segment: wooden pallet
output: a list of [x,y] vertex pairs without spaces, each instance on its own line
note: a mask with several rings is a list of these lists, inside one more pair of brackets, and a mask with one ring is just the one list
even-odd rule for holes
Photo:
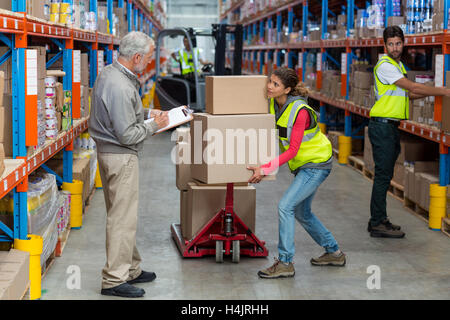
[[337,159],[338,159],[339,151],[338,150],[333,148],[332,151],[333,156]]
[[404,187],[391,180],[390,185],[388,192],[394,197],[401,201],[404,201]]
[[373,181],[374,177],[374,173],[366,168],[364,167],[363,171],[363,175],[368,179]]
[[421,206],[410,199],[406,197],[404,197],[404,207],[405,207],[414,215],[428,224],[429,219],[429,215],[428,211],[421,207]]
[[443,218],[442,221],[442,227],[441,231],[449,237],[450,237],[450,217],[448,218]]
[[348,165],[354,169],[362,174],[365,168],[365,164],[363,159],[361,157],[355,156],[349,156],[348,159]]
[[68,239],[70,231],[70,226],[69,224],[66,228],[66,230],[64,231],[59,235],[57,244],[55,250],[55,256],[57,257],[61,257],[63,251]]
[[95,193],[96,187],[95,189],[95,184],[94,186],[90,193],[85,202],[85,208],[89,207],[90,204]]
[[30,281],[28,281],[28,284],[23,294],[22,295],[20,300],[30,300],[30,291],[29,293],[30,285]]
[[43,266],[42,267],[42,271],[41,269],[42,277],[40,278],[44,279],[47,273],[55,261],[56,255],[56,248],[50,255],[47,259]]

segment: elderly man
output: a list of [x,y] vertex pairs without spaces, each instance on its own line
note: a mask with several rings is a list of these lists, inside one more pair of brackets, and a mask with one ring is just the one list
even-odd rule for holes
[[168,125],[168,117],[167,113],[157,111],[152,114],[154,121],[148,124],[144,123],[143,107],[139,93],[140,84],[136,75],[143,72],[152,57],[154,50],[154,41],[144,33],[138,32],[131,32],[121,40],[118,59],[113,64],[108,66],[99,74],[94,87],[92,98],[92,107],[89,122],[89,131],[97,146],[99,166],[107,212],[106,235],[106,263],[102,273],[102,287],[101,294],[128,297],[142,297],[146,291],[131,284],[153,281],[156,277],[155,273],[143,271],[139,266],[141,259],[136,246],[136,237],[138,210],[138,197],[139,173],[138,152],[142,150],[144,139],[159,129]]

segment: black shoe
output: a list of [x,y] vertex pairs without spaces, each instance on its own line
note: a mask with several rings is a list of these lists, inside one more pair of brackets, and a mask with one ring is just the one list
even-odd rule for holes
[[394,230],[391,225],[387,224],[380,223],[378,226],[371,226],[370,236],[372,237],[383,238],[403,238],[405,235],[405,233],[399,230]]
[[156,275],[154,272],[150,272],[142,271],[140,275],[136,278],[132,280],[127,281],[128,284],[142,283],[149,282],[154,281],[152,280],[156,279]]
[[120,285],[112,288],[106,289],[102,289],[101,292],[102,295],[115,296],[117,296],[129,298],[136,298],[144,296],[145,292],[143,289],[135,287],[127,283],[124,283]]
[[[401,230],[401,227],[397,225],[393,224],[387,219],[386,219],[380,223],[395,231]],[[369,220],[367,231],[370,232],[374,229],[372,227]]]

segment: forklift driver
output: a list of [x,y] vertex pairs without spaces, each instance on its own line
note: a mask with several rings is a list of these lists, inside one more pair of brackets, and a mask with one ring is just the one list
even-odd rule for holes
[[183,40],[184,45],[185,49],[181,49],[177,52],[173,52],[172,55],[173,59],[180,63],[181,73],[184,78],[189,81],[194,82],[194,71],[195,73],[194,59],[196,59],[197,70],[199,77],[201,74],[201,69],[200,64],[204,65],[211,64],[211,62],[204,60],[198,48],[196,48],[192,51],[187,37],[185,36]]

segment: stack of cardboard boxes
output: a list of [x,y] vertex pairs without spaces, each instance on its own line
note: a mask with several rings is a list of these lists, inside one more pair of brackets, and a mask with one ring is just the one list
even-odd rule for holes
[[21,250],[12,249],[9,251],[0,251],[0,300],[19,300],[23,298],[29,285],[29,261],[30,257],[29,253]]
[[444,25],[444,21],[445,1],[443,0],[434,0],[433,10],[432,21],[432,31],[442,31],[448,27]]
[[[268,107],[264,92],[267,79],[265,76],[230,76],[226,77],[206,77],[206,113],[195,114],[189,129],[177,129],[176,162],[177,186],[180,191],[180,218],[182,234],[185,239],[192,239],[211,218],[225,206],[226,183],[235,183],[234,192],[234,206],[236,213],[250,229],[254,231],[255,223],[256,189],[247,183],[252,174],[247,165],[260,165],[269,161],[276,157],[278,148],[274,116],[268,113]],[[273,175],[264,178],[270,180],[275,179]]]
[[[450,132],[450,98],[445,96],[444,95],[442,104],[443,104],[441,117],[441,130],[445,132]],[[447,78],[446,85],[447,88],[450,88],[450,81],[447,79],[450,79],[450,72],[447,72],[446,75]]]
[[372,108],[374,101],[374,96],[373,89],[374,83],[373,66],[365,64],[351,64],[350,83],[350,88],[349,99],[355,103],[356,105],[363,106],[367,108]]
[[322,81],[322,85],[321,92],[322,92],[326,95],[331,98],[337,99],[341,99],[342,98],[341,93],[341,76],[339,72],[340,71],[332,70],[327,70],[323,72]]
[[336,28],[337,36],[338,39],[344,39],[346,38],[347,28],[347,16],[345,15],[338,15],[337,18],[337,24]]
[[[394,169],[393,181],[399,185],[404,187],[404,193],[405,197],[427,210],[429,206],[429,188],[431,183],[438,183],[439,179],[439,162],[435,160],[438,152],[436,143],[425,141],[422,139],[406,134],[402,134],[400,143],[401,150],[396,162]],[[371,144],[368,135],[368,126],[365,129],[364,160],[366,169],[373,173],[374,171],[374,164]]]

